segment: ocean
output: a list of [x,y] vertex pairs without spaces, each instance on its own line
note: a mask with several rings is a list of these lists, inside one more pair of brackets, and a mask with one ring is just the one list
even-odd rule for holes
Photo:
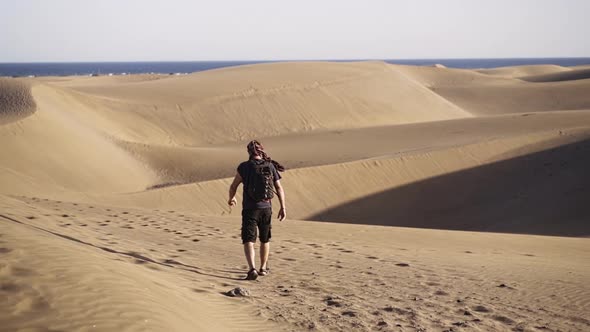
[[[0,76],[47,76],[94,75],[151,73],[170,74],[182,74],[233,66],[261,63],[278,62],[276,61],[194,61],[190,62],[92,62],[28,63],[0,63]],[[394,59],[382,60],[389,63],[410,65],[427,66],[438,64],[453,68],[489,68],[509,66],[547,64],[551,64],[563,66],[590,65],[590,58],[498,58],[496,59]],[[333,60],[338,62],[349,61],[366,61],[364,60]]]

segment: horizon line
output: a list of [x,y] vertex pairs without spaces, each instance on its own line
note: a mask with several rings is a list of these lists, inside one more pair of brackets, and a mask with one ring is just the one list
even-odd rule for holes
[[590,56],[574,56],[568,57],[551,56],[547,57],[484,57],[480,58],[476,57],[472,58],[451,57],[447,58],[442,57],[440,58],[362,58],[340,59],[254,59],[234,59],[212,60],[97,60],[85,60],[81,61],[77,60],[69,61],[53,61],[49,60],[31,61],[8,61],[6,62],[0,61],[0,64],[16,64],[57,63],[165,63],[184,62],[188,63],[193,62],[302,62],[325,61],[347,62],[362,61],[394,61],[417,60],[429,61],[434,60],[494,60],[537,59],[541,60],[548,59],[590,59]]

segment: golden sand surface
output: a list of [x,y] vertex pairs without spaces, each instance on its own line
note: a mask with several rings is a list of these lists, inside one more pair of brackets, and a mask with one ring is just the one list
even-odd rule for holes
[[[0,331],[590,331],[590,76],[588,67],[526,66],[478,70],[391,65],[381,62],[295,62],[251,65],[206,71],[183,76],[149,75],[82,77],[0,78]],[[270,155],[288,168],[281,179],[287,195],[288,220],[273,222],[270,264],[271,273],[254,281],[243,281],[247,268],[240,240],[240,209],[227,207],[227,191],[239,163],[247,158],[246,143],[253,138],[262,141]],[[248,288],[250,297],[229,298],[223,293],[235,287]]]

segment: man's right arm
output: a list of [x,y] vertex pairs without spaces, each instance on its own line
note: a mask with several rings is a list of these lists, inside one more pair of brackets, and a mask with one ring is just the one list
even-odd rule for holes
[[228,203],[231,207],[237,204],[237,200],[235,198],[236,193],[239,185],[242,181],[242,178],[239,173],[236,173],[236,175],[229,189],[229,198]]

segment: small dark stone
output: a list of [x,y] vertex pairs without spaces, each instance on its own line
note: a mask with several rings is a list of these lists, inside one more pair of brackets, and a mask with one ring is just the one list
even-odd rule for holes
[[464,311],[464,315],[468,316],[472,316],[472,313],[468,311]]
[[327,300],[326,303],[328,306],[342,307],[342,304],[340,302],[333,300]]
[[241,287],[237,287],[225,293],[226,296],[233,297],[248,297],[250,296],[250,292],[246,289]]
[[379,326],[387,326],[388,324],[388,323],[384,321],[380,321],[376,324]]

